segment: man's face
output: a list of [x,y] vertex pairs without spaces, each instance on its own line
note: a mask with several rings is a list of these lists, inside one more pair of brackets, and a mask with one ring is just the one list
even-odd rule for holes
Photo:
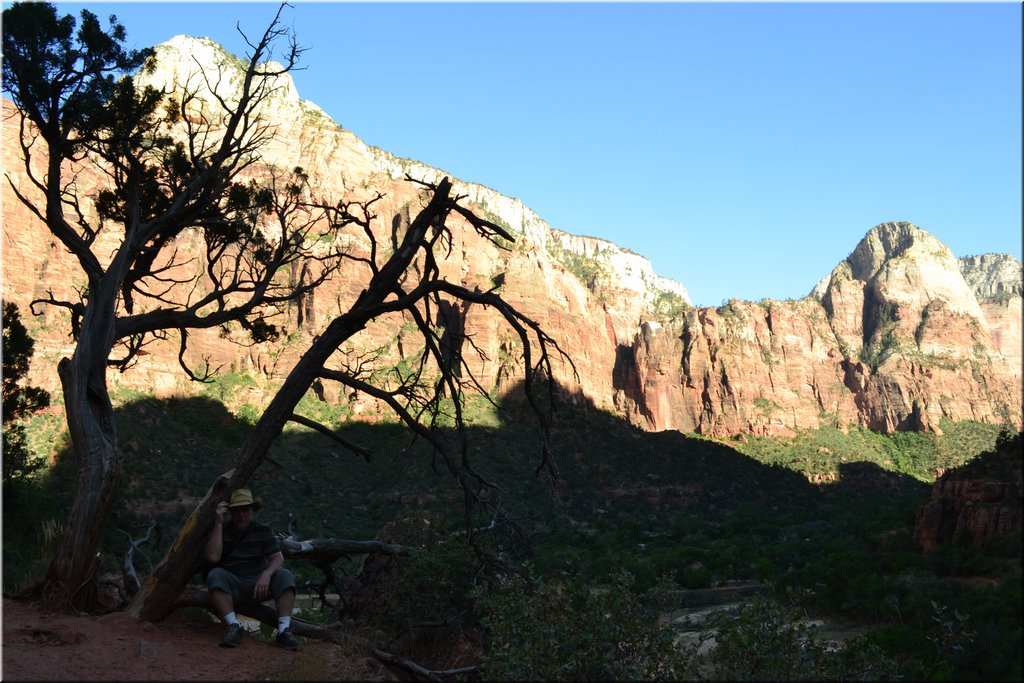
[[254,512],[252,506],[246,506],[244,507],[240,507],[232,508],[232,524],[236,532],[244,531],[249,525],[253,517]]

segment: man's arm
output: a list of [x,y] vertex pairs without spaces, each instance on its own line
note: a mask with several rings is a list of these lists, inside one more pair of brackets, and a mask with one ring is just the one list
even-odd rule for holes
[[283,552],[278,551],[268,557],[268,564],[263,573],[270,577],[275,572],[283,566],[284,562]]
[[217,506],[215,513],[215,519],[212,531],[206,545],[205,552],[205,558],[209,564],[218,564],[222,558],[223,525],[227,510],[227,503],[222,501]]
[[269,587],[270,581],[274,573],[284,565],[284,558],[282,553],[279,551],[269,555],[267,566],[258,578],[254,588],[254,596],[257,600],[261,601],[267,598],[269,594]]

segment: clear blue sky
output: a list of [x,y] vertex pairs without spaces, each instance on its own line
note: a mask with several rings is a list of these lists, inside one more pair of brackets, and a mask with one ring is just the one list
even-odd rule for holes
[[[883,221],[911,220],[940,239],[959,256],[992,252],[1021,255],[1021,4],[1013,3],[638,4],[336,3],[299,1],[284,16],[309,50],[295,79],[299,92],[368,143],[519,198],[557,229],[601,237],[651,258],[657,273],[682,281],[697,305],[719,305],[724,299],[798,298],[850,253],[869,228]],[[147,47],[181,33],[212,38],[239,55],[245,48],[235,30],[236,22],[253,35],[263,31],[277,3],[57,3],[65,12],[87,7],[102,17],[114,12],[126,27],[130,46]]]

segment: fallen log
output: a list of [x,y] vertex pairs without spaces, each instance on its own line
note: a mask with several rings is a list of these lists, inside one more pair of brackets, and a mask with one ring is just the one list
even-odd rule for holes
[[[360,643],[366,647],[370,647],[369,641],[360,642],[364,639],[343,632],[339,629],[321,625],[293,616],[290,625],[296,635],[336,643]],[[278,623],[278,615],[272,604],[247,602],[235,605],[235,612],[257,620],[276,630]],[[178,596],[175,608],[196,607],[214,612],[209,592],[203,589],[187,587]]]
[[[328,599],[328,590],[332,587],[341,595],[342,587],[337,581],[333,568],[333,563],[340,558],[356,555],[367,555],[379,553],[391,556],[402,555],[409,551],[408,547],[397,544],[386,543],[378,540],[363,541],[328,538],[318,538],[300,541],[295,540],[293,536],[279,534],[278,539],[282,554],[287,558],[307,561],[319,568],[325,577],[316,588],[321,602],[325,607],[330,607],[334,615],[331,620],[337,619],[339,605]],[[289,515],[289,532],[293,531],[295,519],[293,515]]]
[[327,560],[331,561],[352,555],[379,553],[391,555],[399,555],[407,553],[410,548],[397,544],[391,544],[376,540],[363,541],[327,538],[321,538],[299,541],[286,537],[278,537],[282,553],[287,558],[301,559],[315,562]]
[[412,674],[415,678],[430,681],[434,683],[443,683],[448,679],[473,673],[480,673],[480,666],[474,666],[445,670],[431,670],[411,660],[379,649],[375,647],[371,651],[374,657],[386,664],[399,667]]

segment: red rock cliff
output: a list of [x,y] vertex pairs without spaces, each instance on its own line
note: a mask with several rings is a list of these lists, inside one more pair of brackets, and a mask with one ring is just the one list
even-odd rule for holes
[[[558,232],[520,202],[477,184],[455,181],[455,189],[472,209],[505,226],[518,240],[507,252],[479,239],[472,230],[454,223],[451,251],[440,267],[449,280],[485,289],[502,280],[502,294],[539,323],[570,353],[580,373],[578,386],[566,366],[555,371],[598,407],[617,411],[645,430],[675,429],[717,435],[745,432],[780,435],[802,426],[861,424],[880,430],[937,428],[941,417],[1021,424],[1021,267],[1014,257],[989,255],[958,261],[936,238],[908,223],[878,225],[809,297],[798,301],[734,302],[719,308],[691,309],[684,286],[654,274],[648,260],[605,241]],[[263,160],[280,168],[304,167],[316,192],[326,197],[365,198],[380,190],[386,198],[375,206],[384,239],[414,216],[421,200],[417,188],[401,179],[407,174],[433,181],[445,173],[370,147],[297,95],[287,78],[265,114],[277,133]],[[67,318],[56,308],[34,318],[26,311],[30,300],[83,285],[69,257],[3,183],[3,297],[19,305],[37,347],[29,381],[56,390],[56,362],[71,351]],[[289,341],[277,346],[237,346],[214,331],[193,333],[188,359],[259,376],[266,387],[250,398],[259,405],[314,333],[360,292],[363,281],[357,273],[335,278],[288,312]],[[509,364],[515,344],[490,311],[464,310],[465,328],[483,354],[472,358],[484,387],[500,391],[516,380],[521,369]],[[157,344],[128,372],[111,375],[111,384],[165,395],[194,393],[202,388],[188,382],[177,367],[177,345]],[[157,48],[160,68],[148,77],[154,85],[168,87],[184,80],[197,61],[232,68],[230,58],[211,41],[179,37]],[[16,189],[31,196],[34,190],[24,178],[16,125],[3,126],[3,164]],[[393,325],[370,326],[357,341],[364,348],[384,348],[394,355],[403,352],[402,332]],[[200,248],[194,236],[183,235],[176,248],[184,255]],[[78,180],[83,193],[99,180],[85,168]],[[367,245],[355,238],[348,248],[365,251]],[[11,115],[11,103],[4,101],[4,117]]]
[[994,539],[1021,532],[1022,526],[1022,443],[1019,433],[1016,438],[1000,443],[995,452],[983,454],[963,467],[945,473],[933,484],[931,500],[917,511],[913,541],[920,550],[927,552],[941,542],[963,542],[982,548]]
[[804,300],[793,301],[732,302],[716,309],[696,309],[668,324],[644,323],[630,346],[619,354],[615,403],[635,422],[651,429],[680,429],[720,435],[739,432],[786,434],[799,427],[857,424],[885,432],[901,429],[937,430],[941,418],[1021,425],[1020,313],[1021,309],[1020,262],[1008,256],[995,258],[1003,270],[995,296],[979,285],[981,298],[965,279],[964,272],[974,273],[931,235],[909,223],[888,223],[872,228],[850,256]]

